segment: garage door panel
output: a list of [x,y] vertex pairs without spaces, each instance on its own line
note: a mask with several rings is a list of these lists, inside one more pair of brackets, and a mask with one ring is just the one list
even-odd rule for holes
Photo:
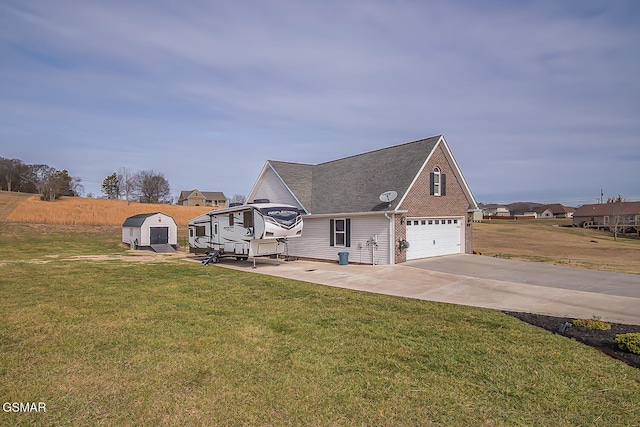
[[407,260],[443,255],[452,254],[461,252],[462,227],[463,222],[461,218],[412,218],[407,220],[407,241],[411,244],[407,251]]

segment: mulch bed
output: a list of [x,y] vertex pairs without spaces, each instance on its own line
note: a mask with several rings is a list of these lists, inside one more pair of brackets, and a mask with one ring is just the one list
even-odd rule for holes
[[[528,313],[510,312],[504,312],[507,314],[530,324],[563,336],[574,339],[585,344],[593,347],[614,358],[622,361],[633,367],[640,369],[640,355],[621,351],[618,347],[615,338],[617,334],[633,333],[640,332],[640,326],[611,323],[611,330],[590,330],[586,328],[574,326],[572,322],[576,319],[548,316]],[[568,322],[572,324],[570,327],[560,328]]]

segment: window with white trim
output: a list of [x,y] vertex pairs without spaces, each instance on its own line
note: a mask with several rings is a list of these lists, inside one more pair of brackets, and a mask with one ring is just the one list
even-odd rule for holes
[[343,219],[338,219],[336,220],[335,221],[335,232],[334,230],[335,236],[335,246],[344,247],[345,245],[346,229],[345,220]]
[[446,196],[446,174],[442,173],[440,167],[435,167],[433,171],[430,174],[430,195],[437,196]]
[[330,246],[341,247],[350,247],[350,219],[345,219],[342,218],[338,219],[330,219]]

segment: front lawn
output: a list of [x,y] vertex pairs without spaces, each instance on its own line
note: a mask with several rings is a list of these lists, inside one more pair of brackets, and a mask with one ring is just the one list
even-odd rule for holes
[[[640,371],[610,358],[589,347],[526,324],[500,312],[344,290],[159,257],[165,262],[78,261],[66,256],[36,258],[37,253],[21,245],[15,254],[2,235],[0,263],[6,258],[0,277],[0,397],[3,402],[46,402],[47,413],[0,413],[1,425],[415,425],[635,425],[640,418]],[[97,240],[81,243],[73,233],[67,233],[76,253],[83,244],[93,254]],[[117,253],[117,239],[104,237],[103,244],[107,253]]]

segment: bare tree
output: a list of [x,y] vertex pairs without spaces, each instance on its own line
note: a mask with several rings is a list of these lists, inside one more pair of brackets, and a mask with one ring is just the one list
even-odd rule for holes
[[228,201],[229,204],[234,203],[246,204],[246,196],[241,194],[234,194]]
[[23,178],[28,168],[20,159],[11,159],[0,157],[0,188],[5,188],[9,191],[21,191]]
[[158,173],[152,170],[145,170],[137,173],[136,178],[139,194],[139,201],[143,203],[166,203],[170,194],[170,188],[169,183],[163,173]]
[[607,203],[611,205],[611,215],[609,221],[609,228],[612,233],[614,237],[614,241],[617,241],[618,234],[621,227],[624,230],[626,218],[624,214],[624,202],[626,202],[626,198],[621,195],[612,198],[608,198]]
[[118,172],[117,177],[119,188],[118,187],[119,192],[118,197],[123,196],[125,199],[127,206],[130,199],[136,196],[136,191],[137,187],[136,180],[136,174],[132,171],[125,167],[121,167]]
[[76,197],[80,197],[84,194],[85,188],[80,177],[71,177],[71,180],[69,184],[69,188],[71,195],[72,195]]
[[62,195],[65,189],[65,184],[68,189],[68,181],[65,182],[65,172],[67,177],[69,175],[65,171],[58,171],[54,168],[44,164],[37,164],[35,165],[30,165],[31,173],[29,174],[29,178],[33,183],[38,194],[40,194],[42,200],[47,200],[52,201]]

